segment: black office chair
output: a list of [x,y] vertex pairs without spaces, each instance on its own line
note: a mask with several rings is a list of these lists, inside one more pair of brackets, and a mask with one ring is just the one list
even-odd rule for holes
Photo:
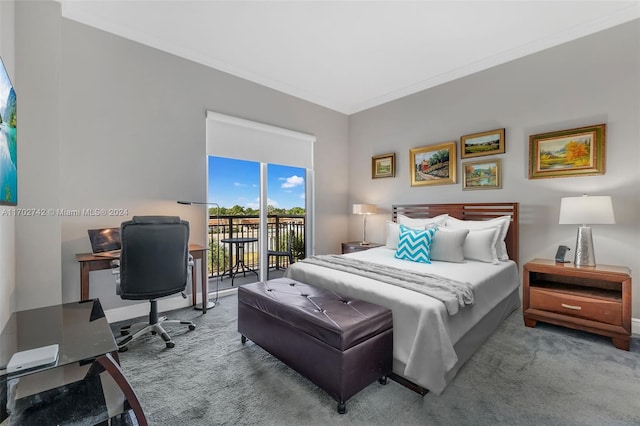
[[[268,266],[270,263],[271,256],[276,258],[276,270],[280,269],[280,265],[279,260],[282,256],[288,258],[289,265],[293,263],[293,254],[292,247],[294,235],[294,229],[290,229],[287,236],[286,250],[268,250],[267,254],[268,256]],[[269,279],[269,267],[267,269],[267,279]],[[276,242],[277,245],[279,242]]]
[[[117,288],[116,292],[124,300],[149,300],[151,304],[148,323],[144,322],[121,327],[121,335],[126,337],[118,342],[118,348],[120,352],[126,351],[128,343],[147,333],[158,334],[165,341],[167,349],[176,346],[162,325],[177,324],[187,325],[191,331],[197,328],[192,321],[170,320],[158,316],[157,298],[183,292],[190,277],[190,264],[193,265],[193,261],[188,251],[189,231],[189,223],[175,216],[136,216],[131,220],[122,223],[120,232],[121,248],[119,268],[114,268],[113,272],[116,276]],[[131,329],[143,326],[140,330],[131,335]]]

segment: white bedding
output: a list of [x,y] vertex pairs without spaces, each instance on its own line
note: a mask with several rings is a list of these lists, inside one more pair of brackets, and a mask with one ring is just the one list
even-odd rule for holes
[[418,263],[394,258],[395,250],[380,247],[344,255],[363,260],[410,270],[421,271],[472,283],[475,295],[475,306],[461,309],[456,315],[449,316],[443,303],[428,296],[368,278],[302,262],[292,264],[286,272],[286,276],[305,283],[332,290],[345,295],[385,306],[393,311],[394,337],[394,372],[439,395],[456,373],[449,374],[459,360],[453,346],[487,313],[520,286],[516,263],[509,261],[493,264],[467,260],[463,263],[434,262],[430,264]]

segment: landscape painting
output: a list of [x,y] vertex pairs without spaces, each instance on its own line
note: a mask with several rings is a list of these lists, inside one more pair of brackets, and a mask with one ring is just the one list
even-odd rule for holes
[[395,153],[390,153],[372,157],[372,178],[395,177]]
[[505,129],[503,128],[464,136],[461,137],[461,158],[466,158],[483,156],[497,154],[505,153]]
[[411,180],[411,186],[446,184],[456,183],[456,142],[454,141],[412,149],[410,150]]
[[3,62],[0,58],[0,205],[17,205],[17,133],[16,129],[17,121],[16,95]]
[[579,128],[530,136],[530,155],[529,178],[561,177],[604,174],[605,140],[606,124],[601,124],[594,126]]
[[499,189],[502,187],[501,178],[501,159],[496,159],[494,160],[490,160],[470,162],[463,163],[463,190],[490,189]]

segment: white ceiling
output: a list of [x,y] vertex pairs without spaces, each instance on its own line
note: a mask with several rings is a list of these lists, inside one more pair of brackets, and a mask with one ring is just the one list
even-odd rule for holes
[[452,80],[640,17],[640,1],[365,1],[278,1],[96,0],[72,1],[60,0],[63,16],[249,80],[346,114],[351,114]]

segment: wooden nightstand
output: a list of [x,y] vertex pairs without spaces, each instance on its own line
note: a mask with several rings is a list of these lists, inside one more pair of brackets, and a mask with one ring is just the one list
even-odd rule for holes
[[361,245],[359,241],[353,242],[342,242],[342,254],[351,253],[366,250],[377,247],[383,246],[384,244],[373,243],[369,243],[366,245]]
[[631,282],[630,269],[624,266],[600,265],[593,267],[575,267],[573,263],[557,263],[553,260],[541,259],[534,259],[523,266],[523,313],[525,325],[529,327],[536,327],[537,320],[611,337],[615,347],[629,351],[631,331]]

